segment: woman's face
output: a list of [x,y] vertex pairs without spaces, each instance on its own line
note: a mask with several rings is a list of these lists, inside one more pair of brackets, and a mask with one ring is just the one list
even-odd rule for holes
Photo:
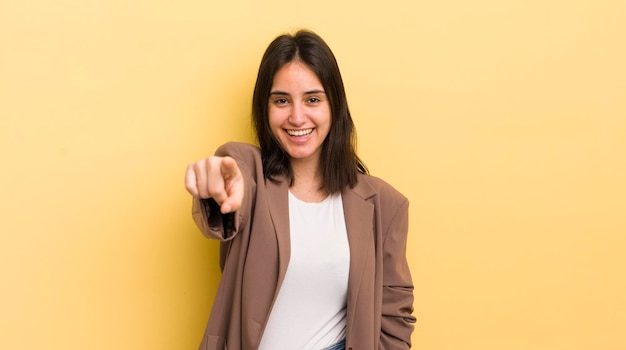
[[275,74],[269,98],[268,112],[270,129],[282,148],[288,153],[292,162],[314,162],[317,166],[321,152],[321,147],[330,130],[331,124],[331,114],[330,105],[321,82],[314,72],[304,64],[298,61],[292,61],[279,69]]

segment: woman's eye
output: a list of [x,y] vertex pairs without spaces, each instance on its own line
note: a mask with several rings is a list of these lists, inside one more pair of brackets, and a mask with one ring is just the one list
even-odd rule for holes
[[277,105],[286,104],[288,102],[287,99],[283,98],[279,98],[275,100],[274,103],[279,104]]
[[312,97],[308,99],[308,102],[311,103],[316,103],[320,102],[320,99],[316,97]]

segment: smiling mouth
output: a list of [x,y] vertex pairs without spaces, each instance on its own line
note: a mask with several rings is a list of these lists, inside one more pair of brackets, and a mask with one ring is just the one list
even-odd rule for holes
[[313,128],[310,128],[308,129],[295,130],[289,129],[285,129],[288,135],[292,136],[296,136],[300,137],[301,136],[305,136],[310,134],[313,132]]

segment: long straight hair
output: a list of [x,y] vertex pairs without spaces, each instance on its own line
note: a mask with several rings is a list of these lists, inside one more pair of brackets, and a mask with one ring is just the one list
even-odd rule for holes
[[260,64],[252,100],[253,122],[262,155],[264,176],[271,181],[277,182],[277,175],[286,175],[293,186],[294,176],[289,156],[280,145],[271,131],[269,124],[268,105],[274,77],[277,71],[286,64],[296,60],[304,64],[314,72],[321,82],[329,101],[331,112],[331,127],[329,133],[323,142],[319,166],[322,178],[321,189],[330,194],[339,193],[348,187],[353,188],[357,181],[357,173],[368,173],[367,167],[356,154],[356,133],[349,109],[344,86],[335,56],[321,37],[311,31],[301,30],[292,35],[286,34],[279,36],[271,42],[264,54]]

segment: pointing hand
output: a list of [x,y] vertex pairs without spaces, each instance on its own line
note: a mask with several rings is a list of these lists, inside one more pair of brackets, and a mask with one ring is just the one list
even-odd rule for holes
[[203,199],[213,198],[220,206],[222,213],[226,213],[233,212],[240,209],[243,200],[244,184],[243,177],[239,168],[235,160],[230,157],[224,157],[213,156],[188,165],[186,172],[185,181],[186,189],[193,197]]

